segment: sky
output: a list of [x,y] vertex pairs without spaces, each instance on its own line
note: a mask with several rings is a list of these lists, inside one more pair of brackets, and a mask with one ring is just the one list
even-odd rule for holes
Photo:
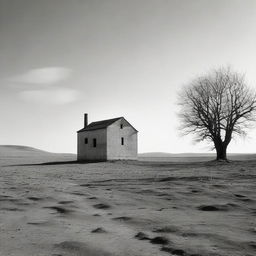
[[[196,77],[221,66],[231,65],[235,71],[245,73],[248,86],[256,87],[256,0],[83,0],[0,0],[0,144],[26,145],[53,152],[76,152],[76,131],[83,128],[83,114],[88,112],[89,122],[124,116],[139,132],[138,152],[209,152],[212,148],[210,144],[204,143],[195,144],[192,136],[181,137],[179,129],[177,95],[183,86]],[[244,138],[235,138],[228,147],[228,152],[256,152],[256,127]]]

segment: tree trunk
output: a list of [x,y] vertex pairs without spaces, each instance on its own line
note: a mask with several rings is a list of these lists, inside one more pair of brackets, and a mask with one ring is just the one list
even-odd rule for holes
[[227,154],[226,153],[227,149],[227,145],[221,141],[216,142],[218,143],[215,142],[216,156],[216,160],[225,160],[226,162],[227,158]]

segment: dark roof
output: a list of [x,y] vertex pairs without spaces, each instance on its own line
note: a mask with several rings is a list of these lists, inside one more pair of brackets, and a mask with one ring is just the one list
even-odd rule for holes
[[124,119],[137,133],[138,131],[123,117],[119,117],[117,118],[110,119],[94,122],[90,123],[89,125],[84,128],[80,129],[82,130],[77,131],[78,133],[80,132],[94,130],[103,129],[107,128],[107,127],[115,122],[120,119]]
[[120,119],[124,117],[119,117],[117,118],[116,118],[105,120],[94,122],[90,123],[89,125],[82,129],[77,132],[80,132],[94,130],[107,128],[110,125]]

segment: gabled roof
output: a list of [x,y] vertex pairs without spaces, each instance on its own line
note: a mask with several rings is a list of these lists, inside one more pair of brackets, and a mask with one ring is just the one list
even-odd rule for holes
[[107,128],[110,125],[118,120],[122,118],[123,117],[119,117],[117,118],[116,118],[105,120],[94,122],[90,123],[89,125],[82,129],[77,132],[80,132],[94,130]]
[[[110,119],[94,122],[93,122],[88,125],[84,128],[80,129],[82,130],[77,131],[79,134],[79,132],[95,130],[108,128],[107,127],[112,124],[118,120],[123,118],[124,119],[123,117],[119,117],[117,118]],[[128,123],[129,123],[130,126],[136,131],[137,131],[126,119],[124,120]]]

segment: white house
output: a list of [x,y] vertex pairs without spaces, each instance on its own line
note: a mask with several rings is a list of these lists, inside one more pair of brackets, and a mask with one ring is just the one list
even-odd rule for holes
[[88,125],[88,115],[84,113],[84,128],[78,131],[77,132],[77,161],[103,161],[110,160],[129,159],[133,160],[137,159],[137,135],[138,131],[123,117],[120,117],[101,121],[93,122]]

